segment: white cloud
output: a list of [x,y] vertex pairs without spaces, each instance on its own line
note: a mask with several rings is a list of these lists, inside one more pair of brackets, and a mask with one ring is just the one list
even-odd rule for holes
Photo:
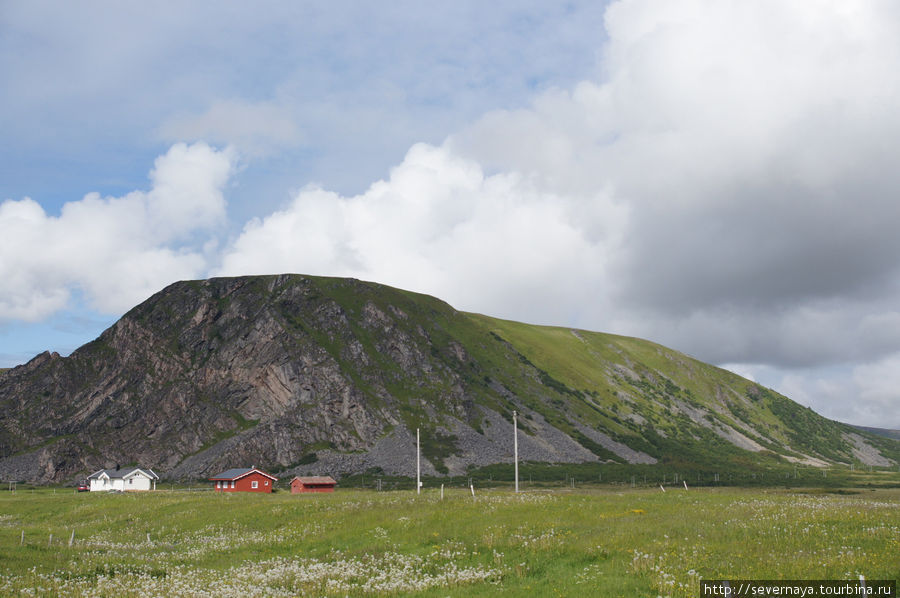
[[74,287],[83,291],[92,306],[106,312],[124,311],[171,281],[201,275],[207,263],[202,253],[192,249],[191,237],[194,233],[216,229],[224,222],[225,202],[222,191],[233,165],[229,153],[215,150],[200,142],[193,145],[175,144],[165,155],[158,158],[150,175],[152,186],[148,192],[134,191],[122,197],[101,198],[96,192],[64,205],[59,216],[49,216],[38,203],[30,199],[4,201],[0,206],[0,279],[5,280],[0,292],[0,319],[39,320],[64,307]]
[[586,302],[601,302],[595,284],[605,278],[608,257],[619,241],[618,232],[628,215],[601,193],[592,198],[591,219],[582,218],[583,203],[540,190],[529,178],[513,173],[485,176],[478,164],[458,157],[446,148],[420,144],[413,147],[387,180],[377,182],[361,195],[346,198],[314,187],[301,190],[286,209],[249,224],[225,255],[219,274],[284,271],[352,276],[431,293],[462,307],[540,321],[565,321]]

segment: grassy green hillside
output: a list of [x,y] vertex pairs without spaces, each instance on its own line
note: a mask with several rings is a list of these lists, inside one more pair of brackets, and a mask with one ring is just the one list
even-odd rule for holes
[[[416,328],[429,330],[432,357],[464,378],[477,404],[500,413],[509,421],[517,403],[525,410],[522,430],[530,434],[529,413],[537,414],[603,459],[622,462],[623,458],[589,436],[580,426],[585,426],[661,461],[717,465],[732,462],[823,464],[827,462],[863,464],[846,435],[853,433],[865,435],[865,442],[890,459],[900,461],[899,444],[826,419],[767,388],[663,346],[640,339],[560,327],[538,326],[456,311],[432,297],[376,285],[363,294],[340,279],[320,279],[320,288],[347,310],[352,322],[372,300],[386,311],[398,306],[409,318],[401,325],[412,333]],[[424,393],[433,397],[448,393],[450,382],[424,386],[398,373],[394,395],[411,399],[403,411],[408,427],[433,428],[435,419],[416,402]],[[452,453],[452,441],[427,447],[429,456],[439,459]],[[445,348],[455,343],[465,348],[467,363],[450,357]],[[357,333],[365,342],[373,333],[359,328]],[[397,365],[385,360],[377,367],[397,369]],[[442,437],[438,431],[429,429],[429,439]],[[473,420],[468,423],[481,430],[481,422]],[[431,400],[430,406],[440,408],[440,402]]]
[[[848,464],[864,465],[865,456],[848,436],[853,434],[882,456],[884,467],[900,461],[900,443],[826,419],[775,392],[736,375],[650,341],[562,327],[538,326],[457,311],[437,298],[384,286],[332,278],[315,278],[317,290],[345,310],[354,336],[376,359],[365,368],[346,362],[345,372],[363,385],[376,369],[393,377],[388,389],[400,402],[401,417],[409,429],[423,428],[426,456],[440,468],[443,460],[456,452],[455,438],[441,431],[439,415],[456,415],[444,399],[461,379],[473,404],[499,413],[511,423],[513,409],[521,412],[520,424],[523,434],[539,434],[534,418],[539,416],[605,461],[624,463],[628,460],[609,440],[665,463],[707,467]],[[449,376],[413,377],[399,364],[378,351],[379,331],[357,324],[372,304],[386,314],[402,313],[391,324],[412,338],[427,330],[427,350],[435,371],[452,372]],[[346,339],[319,335],[318,340],[336,356],[346,355]],[[470,408],[467,423],[480,432],[491,423]]]
[[[587,426],[602,430],[617,440],[664,461],[720,462],[724,459],[743,460],[752,454],[757,461],[774,460],[813,464],[820,461],[860,463],[846,435],[862,431],[822,417],[775,392],[731,373],[654,343],[635,338],[557,327],[534,326],[470,313],[469,317],[516,350],[522,360],[536,367],[543,385],[566,397],[564,401],[552,400],[550,404],[563,409]],[[867,433],[864,440],[894,461],[900,460],[899,444]]]

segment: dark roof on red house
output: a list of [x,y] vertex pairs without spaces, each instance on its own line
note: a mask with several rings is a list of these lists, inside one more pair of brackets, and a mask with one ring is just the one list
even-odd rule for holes
[[255,468],[236,468],[234,469],[230,469],[210,478],[211,481],[228,480],[236,480],[255,472],[269,478],[274,481],[278,481],[278,478],[260,470]]
[[337,483],[334,479],[329,476],[314,476],[302,477],[298,476],[291,480],[292,484],[294,480],[298,480],[304,484],[311,484],[315,485],[324,484],[336,485]]

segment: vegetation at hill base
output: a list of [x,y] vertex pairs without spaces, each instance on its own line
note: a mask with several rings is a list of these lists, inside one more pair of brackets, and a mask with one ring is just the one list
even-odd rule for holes
[[[796,465],[773,459],[769,464],[754,461],[745,463],[724,461],[714,465],[699,465],[693,462],[667,462],[651,465],[634,465],[611,463],[580,463],[570,464],[523,462],[519,466],[520,488],[547,490],[563,488],[590,488],[594,489],[679,487],[718,488],[736,487],[768,489],[819,489],[823,491],[849,492],[853,489],[900,489],[900,468],[848,467],[825,468]],[[514,468],[509,464],[497,464],[483,467],[473,467],[463,476],[422,476],[423,483],[431,487],[468,487],[471,483],[477,487],[514,488]],[[343,488],[398,490],[415,489],[415,478],[403,476],[389,476],[374,468],[364,473],[343,477],[340,483]]]

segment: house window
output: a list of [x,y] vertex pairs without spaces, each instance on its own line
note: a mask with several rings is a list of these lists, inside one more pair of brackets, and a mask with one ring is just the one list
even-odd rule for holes
[[235,486],[235,482],[233,481],[231,481],[230,487],[233,489]]
[[265,482],[266,487],[267,486],[269,485],[269,481],[267,479]]
[[251,488],[253,489],[257,489],[258,487],[258,481],[252,481],[251,484]]

